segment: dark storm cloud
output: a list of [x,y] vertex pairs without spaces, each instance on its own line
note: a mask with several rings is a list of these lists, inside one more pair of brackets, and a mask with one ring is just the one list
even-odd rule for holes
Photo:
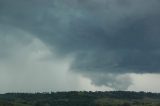
[[[75,0],[27,0],[0,0],[0,23],[19,28],[19,29],[27,31],[31,33],[43,41],[49,46],[54,48],[59,56],[73,55],[75,59],[72,64],[71,70],[75,70],[82,74],[90,74],[89,78],[93,79],[93,83],[96,82],[93,78],[94,78],[91,73],[97,73],[97,72],[105,74],[112,73],[118,74],[131,73],[160,73],[160,29],[160,2],[157,0],[133,0]],[[96,84],[101,83],[101,76],[95,79],[98,80]]]

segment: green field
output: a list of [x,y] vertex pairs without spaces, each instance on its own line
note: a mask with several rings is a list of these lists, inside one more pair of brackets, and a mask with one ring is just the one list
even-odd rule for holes
[[86,92],[78,91],[80,92],[73,91],[71,92],[60,92],[42,93],[33,93],[35,94],[27,93],[13,93],[1,94],[0,97],[0,106],[160,106],[160,95],[159,93],[155,93],[135,92],[114,91],[108,92]]

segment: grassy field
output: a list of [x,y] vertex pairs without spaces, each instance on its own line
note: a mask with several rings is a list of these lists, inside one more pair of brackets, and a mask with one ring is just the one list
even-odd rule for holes
[[160,94],[156,93],[135,92],[125,92],[121,91],[103,92],[79,92],[74,91],[70,92],[61,92],[43,93],[37,93],[33,94],[23,93],[13,93],[1,94],[0,97],[0,106],[160,106]]

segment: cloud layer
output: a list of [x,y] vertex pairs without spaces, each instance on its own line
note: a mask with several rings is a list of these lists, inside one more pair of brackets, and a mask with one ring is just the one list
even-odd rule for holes
[[[5,30],[9,31],[8,26],[13,27],[27,32],[33,34],[31,35],[42,41],[52,50],[52,48],[58,57],[62,58],[69,55],[74,58],[70,68],[73,72],[79,73],[91,79],[94,85],[104,85],[119,89],[123,89],[128,87],[131,83],[131,79],[126,75],[129,73],[160,73],[160,38],[159,36],[160,32],[159,27],[160,29],[160,2],[157,0],[133,0],[73,0],[68,1],[66,0],[21,0],[16,0],[12,1],[8,0],[0,0],[0,22],[1,26],[5,25],[7,26]],[[126,78],[129,82],[125,82]],[[122,86],[123,84],[124,88]]]

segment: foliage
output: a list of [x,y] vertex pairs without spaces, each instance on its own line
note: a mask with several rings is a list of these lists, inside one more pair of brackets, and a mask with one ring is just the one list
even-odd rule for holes
[[60,92],[42,93],[33,93],[35,94],[29,93],[11,93],[1,94],[0,97],[0,106],[160,106],[160,94],[158,93],[153,93],[147,92],[149,93],[141,92],[131,92],[117,91],[113,91],[107,92],[109,91],[103,92],[98,91],[96,92],[76,91],[73,91],[69,92]]

